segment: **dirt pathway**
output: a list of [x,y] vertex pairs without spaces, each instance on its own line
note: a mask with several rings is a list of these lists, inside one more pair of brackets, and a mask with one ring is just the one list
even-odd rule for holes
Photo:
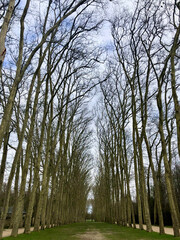
[[106,239],[100,232],[96,231],[90,231],[86,232],[87,233],[77,235],[80,240],[106,240]]
[[[79,235],[78,236],[80,240],[106,240],[106,239],[100,232],[93,230],[95,231],[87,231],[85,234]],[[12,229],[5,229],[3,232],[3,237],[7,237],[12,235],[11,234]],[[174,229],[170,228],[165,227],[165,232],[166,234],[175,235],[173,234],[173,230]],[[157,226],[152,226],[152,228],[154,232],[158,232],[159,234],[159,227]],[[20,234],[24,233],[24,228],[19,228],[18,230],[18,234]],[[32,226],[30,230],[33,231],[34,228]],[[146,228],[146,227],[147,226],[143,225],[145,231]],[[139,228],[139,226],[137,223],[136,227]]]
[[[7,237],[11,236],[12,229],[5,229],[3,232],[3,237]],[[23,234],[24,232],[24,228],[19,228],[18,230],[18,234]],[[32,230],[35,228],[31,227],[30,231],[34,231]]]
[[[165,227],[164,230],[165,230],[165,234],[174,235],[173,228],[169,228]],[[159,233],[159,226],[152,226],[152,230],[155,232]],[[144,230],[146,230],[146,225],[143,225]],[[136,224],[136,227],[139,228],[139,226],[140,225]]]

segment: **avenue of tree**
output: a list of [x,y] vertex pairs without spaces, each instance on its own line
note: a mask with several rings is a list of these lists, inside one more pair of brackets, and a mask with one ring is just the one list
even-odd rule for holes
[[[145,223],[147,231],[152,231],[152,222],[160,225],[160,233],[164,233],[165,214],[165,202],[168,201],[168,206],[173,227],[175,236],[179,236],[180,218],[179,210],[180,204],[179,192],[180,188],[179,181],[180,133],[180,104],[178,98],[180,83],[180,64],[179,60],[180,32],[180,24],[179,20],[180,4],[172,1],[138,1],[134,13],[125,12],[110,21],[114,47],[114,56],[107,63],[108,80],[100,86],[103,96],[99,108],[100,113],[97,119],[97,132],[99,143],[99,172],[94,189],[94,217],[98,221],[116,222],[121,225],[127,225],[136,227],[135,222],[138,221],[141,230]],[[136,204],[133,203],[134,194]],[[135,189],[134,193],[131,188]]]
[[[175,236],[179,236],[180,216],[180,102],[180,2],[176,0],[158,1],[138,0],[133,5],[133,10],[123,9],[120,0],[115,3],[104,0],[45,0],[41,2],[37,0],[6,0],[0,2],[0,165],[0,240],[5,227],[12,227],[12,236],[17,236],[19,226],[24,226],[26,234],[30,232],[30,227],[34,226],[35,231],[42,229],[85,220],[88,195],[91,189],[94,195],[93,206],[93,216],[96,221],[108,222],[136,228],[137,222],[142,230],[145,223],[147,231],[152,232],[152,224],[158,224],[163,235],[165,224],[172,224]],[[92,187],[91,175],[93,158],[91,148],[94,137],[92,129],[93,115],[89,110],[89,102],[96,90],[99,97],[94,113],[98,151],[96,157],[98,172]],[[93,37],[98,35],[104,23],[111,28],[111,46],[99,46]],[[115,15],[104,18],[102,13],[104,9],[114,4],[120,9]]]

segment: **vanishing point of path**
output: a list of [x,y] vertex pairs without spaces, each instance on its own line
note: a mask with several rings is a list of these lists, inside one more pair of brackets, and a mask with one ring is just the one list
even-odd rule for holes
[[[160,239],[164,239],[168,240],[173,239],[180,240],[180,237],[175,238],[171,235],[166,234],[162,235],[155,232],[151,233],[137,229],[130,228],[128,227],[124,227],[118,226],[114,224],[101,223],[89,222],[83,223],[77,223],[44,230],[37,232],[33,232],[29,234],[20,234],[15,238],[12,239],[22,240],[126,240],[130,239],[135,240],[143,240],[147,239],[151,240]],[[5,230],[6,236],[12,232],[9,230]],[[11,237],[6,237],[5,240],[12,240]],[[23,229],[19,229],[19,233],[23,233]],[[157,228],[153,230],[158,230]]]

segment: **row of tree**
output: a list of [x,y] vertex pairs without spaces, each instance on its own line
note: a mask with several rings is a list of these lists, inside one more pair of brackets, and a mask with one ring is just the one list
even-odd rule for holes
[[25,233],[29,233],[32,225],[37,230],[62,224],[85,220],[86,208],[86,202],[89,189],[90,166],[91,158],[89,151],[91,136],[89,125],[91,119],[87,109],[90,91],[95,85],[95,79],[92,70],[96,68],[99,56],[99,51],[92,47],[90,33],[97,30],[99,26],[98,18],[94,21],[95,8],[99,5],[94,1],[85,0],[73,1],[63,1],[49,0],[41,2],[32,0],[20,1],[11,0],[4,2],[1,8],[0,57],[0,79],[1,83],[0,92],[1,96],[0,101],[1,117],[0,136],[1,158],[0,173],[0,240],[4,228],[9,207],[13,208],[11,219],[12,236],[16,236],[24,214],[24,221]]
[[136,227],[137,220],[141,230],[145,222],[147,231],[152,232],[152,209],[156,224],[158,219],[160,233],[164,233],[165,210],[164,205],[168,200],[168,204],[174,232],[174,236],[179,236],[180,219],[179,208],[179,185],[178,181],[179,175],[180,141],[180,106],[178,96],[180,92],[179,78],[180,70],[179,60],[180,46],[180,25],[179,21],[180,13],[180,3],[176,1],[142,1],[138,0],[133,12],[124,10],[110,22],[113,41],[114,52],[107,63],[106,72],[108,80],[105,84],[101,84],[102,100],[98,107],[99,113],[96,121],[99,146],[99,171],[94,188],[94,204],[93,213],[96,221],[103,221]]

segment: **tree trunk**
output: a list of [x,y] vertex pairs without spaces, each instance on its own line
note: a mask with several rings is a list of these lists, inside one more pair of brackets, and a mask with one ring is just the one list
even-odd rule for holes
[[[14,212],[15,213],[17,209],[18,199],[18,190],[19,180],[20,164],[20,157],[19,160],[17,164],[16,174],[15,179],[15,184],[14,188],[15,200],[13,207],[13,212],[11,218],[11,223],[10,228],[12,228],[13,224],[13,223],[15,220],[15,216]],[[23,151],[22,153],[22,158],[23,156]]]
[[175,114],[177,130],[177,138],[178,146],[179,158],[180,156],[180,106],[177,93],[176,90],[176,81],[175,70],[175,66],[174,59],[175,61],[176,50],[179,46],[178,41],[179,41],[180,29],[180,25],[179,25],[176,32],[173,43],[173,45],[171,49],[171,81],[172,95],[174,103],[175,110]]
[[29,110],[32,93],[36,77],[36,74],[34,74],[30,87],[28,94],[24,119],[22,129],[19,137],[19,141],[17,149],[15,155],[13,163],[11,169],[8,181],[5,195],[4,200],[3,206],[3,210],[1,214],[0,227],[0,238],[2,237],[2,233],[4,226],[5,221],[8,209],[10,194],[11,190],[11,186],[15,172],[17,163],[19,160],[22,150],[22,146],[27,125],[29,117]]
[[[9,3],[7,11],[1,28],[0,37],[0,78],[1,76],[2,65],[5,57],[6,52],[5,43],[5,41],[9,25],[12,15],[14,9],[15,1],[16,0],[10,0]],[[0,147],[1,149],[1,145],[0,143]]]
[[173,197],[172,182],[171,175],[171,171],[168,160],[166,146],[166,142],[163,129],[163,111],[161,95],[161,87],[159,83],[159,87],[157,97],[157,102],[159,113],[159,129],[161,140],[162,148],[162,152],[164,161],[165,171],[165,176],[166,184],[168,195],[169,202],[171,213],[172,220],[173,224],[174,236],[178,237],[179,235],[179,222],[178,215],[177,215],[175,203]]
[[135,128],[136,130],[135,121],[135,114],[137,114],[133,111],[133,137],[133,141],[134,157],[134,165],[135,179],[136,191],[136,195],[138,207],[138,213],[139,227],[142,231],[143,230],[143,226],[142,213],[141,202],[139,190],[138,174],[137,163],[137,150],[135,134]]
[[6,166],[6,162],[8,150],[8,146],[9,138],[10,133],[8,131],[5,135],[4,140],[3,152],[2,159],[0,167],[0,201],[2,198],[2,190],[4,178],[4,175]]
[[[6,106],[5,107],[4,112],[1,123],[0,128],[0,147],[1,147],[4,135],[8,130],[8,126],[10,125],[11,118],[13,110],[14,102],[15,98],[19,83],[20,82],[22,77],[21,74],[21,68],[23,52],[24,38],[24,21],[29,7],[30,1],[31,0],[27,0],[26,5],[24,9],[23,13],[21,17],[20,24],[21,22],[20,38],[19,49],[19,55],[17,63],[17,67],[15,79],[12,86],[8,100],[8,102]],[[13,10],[14,2],[16,1],[10,1],[11,5],[10,7],[11,9],[9,13],[11,17],[11,15]]]
[[154,189],[155,195],[155,201],[157,205],[158,217],[159,220],[160,234],[164,234],[164,225],[162,209],[161,202],[160,191],[157,178],[156,175],[156,173],[154,169],[154,163],[153,165],[152,155],[148,140],[146,133],[147,132],[144,132],[144,136],[147,149],[149,159],[152,172],[154,184],[155,190]]
[[[42,155],[41,157],[42,152],[44,135],[45,131],[45,126],[47,114],[47,107],[48,89],[48,80],[46,80],[46,90],[44,99],[44,109],[43,118],[41,126],[41,133],[39,145],[38,152],[38,157],[35,163],[36,168],[35,166],[34,178],[34,182],[31,193],[27,213],[25,225],[25,233],[29,233],[30,232],[31,220],[35,198],[35,196],[38,185],[39,172],[41,159]],[[41,81],[40,76],[40,72],[39,71],[38,77],[39,89],[40,91]],[[39,90],[38,92],[39,95]]]
[[17,236],[19,224],[23,209],[23,205],[25,189],[27,173],[28,173],[28,169],[30,157],[32,144],[32,139],[34,130],[36,111],[38,103],[38,97],[40,92],[41,82],[40,76],[38,76],[38,84],[34,101],[33,112],[31,118],[31,123],[29,132],[28,137],[26,150],[25,161],[23,166],[23,170],[22,174],[20,190],[18,199],[18,203],[17,210],[15,214],[15,218],[16,220],[13,225],[13,229],[11,234],[13,237]]

